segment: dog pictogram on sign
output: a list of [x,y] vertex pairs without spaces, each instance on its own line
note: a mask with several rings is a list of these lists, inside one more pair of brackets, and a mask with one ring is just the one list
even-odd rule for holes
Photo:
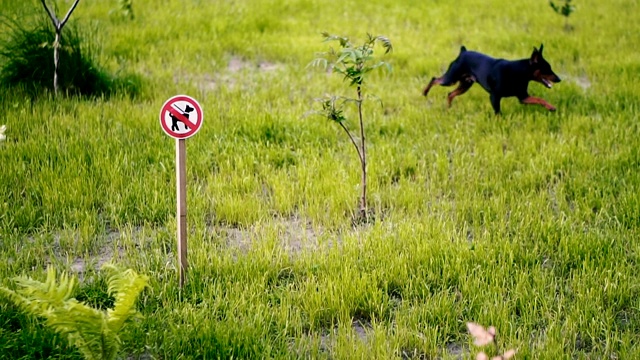
[[203,119],[203,115],[202,108],[196,100],[186,95],[179,95],[169,98],[163,105],[160,112],[160,123],[164,131],[170,136],[177,139],[184,139],[193,136],[201,127]]

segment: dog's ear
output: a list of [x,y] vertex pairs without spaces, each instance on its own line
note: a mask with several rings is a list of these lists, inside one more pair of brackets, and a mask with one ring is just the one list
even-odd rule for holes
[[541,56],[542,54],[543,49],[543,45],[542,42],[538,50],[538,51],[540,54]]
[[532,54],[530,58],[530,63],[533,64],[538,63],[539,60],[541,56],[541,51],[534,47],[533,53]]

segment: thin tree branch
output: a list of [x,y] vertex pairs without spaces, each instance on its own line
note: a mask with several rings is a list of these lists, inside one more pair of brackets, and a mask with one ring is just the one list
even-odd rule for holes
[[55,29],[58,31],[60,23],[55,15],[49,8],[46,4],[45,0],[41,0],[41,2],[53,23]]
[[[60,30],[65,25],[69,18],[71,14],[75,9],[79,2],[79,0],[75,0],[74,4],[72,6],[67,13],[64,18],[60,23]],[[41,0],[43,1],[45,0]]]
[[344,130],[347,134],[355,148],[358,154],[358,156],[362,164],[362,155],[356,141],[353,137],[351,133],[346,127],[343,123],[344,122],[339,122],[340,125]]

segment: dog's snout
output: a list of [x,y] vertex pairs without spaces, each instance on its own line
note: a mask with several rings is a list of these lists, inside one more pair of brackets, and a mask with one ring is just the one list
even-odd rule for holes
[[561,82],[561,78],[560,78],[556,75],[554,80],[553,81],[557,83]]

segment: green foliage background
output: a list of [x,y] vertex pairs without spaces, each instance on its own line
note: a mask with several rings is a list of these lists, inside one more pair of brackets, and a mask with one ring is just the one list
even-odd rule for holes
[[[134,20],[118,15],[116,1],[82,1],[72,17],[82,25],[95,26],[100,59],[108,71],[140,74],[146,84],[137,98],[117,94],[108,99],[30,99],[17,89],[0,92],[0,124],[7,124],[7,140],[0,144],[0,281],[5,287],[16,274],[43,278],[48,263],[82,275],[77,296],[93,304],[109,304],[97,267],[108,260],[150,276],[150,289],[144,293],[138,308],[146,316],[123,333],[124,355],[164,358],[454,358],[470,349],[464,325],[467,320],[497,327],[501,342],[519,348],[517,358],[639,358],[640,328],[639,258],[640,196],[637,75],[640,71],[637,0],[579,1],[568,33],[547,3],[467,0],[457,2],[260,0],[216,1],[149,0],[133,2]],[[367,32],[387,36],[394,43],[393,74],[372,74],[369,89],[383,100],[384,107],[368,106],[370,204],[383,216],[372,226],[353,228],[351,222],[359,180],[352,146],[335,125],[303,116],[322,92],[338,94],[345,89],[340,78],[306,68],[317,52],[327,50],[319,33],[324,31],[357,37]],[[559,109],[554,114],[505,99],[502,118],[493,115],[486,92],[476,86],[446,109],[446,88],[433,89],[426,100],[419,95],[430,77],[441,74],[463,45],[502,58],[525,58],[542,42],[546,57],[563,80],[550,91],[532,83],[530,93],[543,97]],[[164,100],[181,92],[195,97],[204,107],[204,128],[188,141],[189,283],[181,293],[177,288],[175,263],[174,142],[159,129],[158,112]],[[5,302],[0,301],[0,358],[78,358],[59,338]],[[38,1],[0,1],[3,15],[14,16],[40,10]]]

